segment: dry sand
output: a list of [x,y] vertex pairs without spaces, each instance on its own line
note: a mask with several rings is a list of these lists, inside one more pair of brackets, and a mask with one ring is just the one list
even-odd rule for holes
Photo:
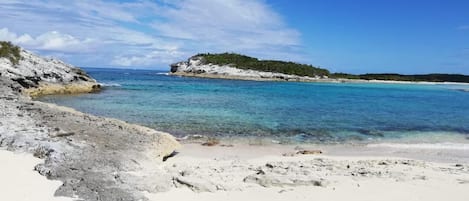
[[34,157],[30,154],[19,154],[4,150],[0,150],[0,200],[5,201],[72,201],[72,198],[60,197],[54,197],[54,194],[58,187],[62,185],[62,182],[49,180],[34,170],[34,166],[44,161]]
[[[351,147],[321,147],[332,154],[283,156],[282,153],[289,153],[295,150],[290,146],[259,146],[237,145],[233,147],[205,147],[195,144],[186,144],[175,157],[171,158],[164,164],[166,168],[175,172],[175,186],[168,192],[153,194],[147,193],[147,197],[152,201],[163,200],[182,200],[186,201],[197,200],[217,201],[244,200],[269,201],[300,200],[355,200],[359,201],[396,200],[418,200],[427,201],[456,200],[467,201],[469,197],[469,163],[437,162],[430,162],[433,158],[431,152],[439,153],[438,150],[402,150],[393,155],[394,151],[382,152],[385,156],[366,154],[378,149],[362,147],[358,149]],[[397,157],[405,151],[410,156],[420,157],[426,160],[410,159]],[[417,154],[427,152],[430,158]],[[309,181],[322,181],[319,186]],[[260,180],[245,180],[251,176]],[[182,186],[179,180],[186,182]],[[348,149],[350,154],[344,154]]]
[[195,193],[187,189],[175,189],[169,192],[149,195],[150,200],[181,201],[181,200],[188,201],[241,201],[239,200],[247,201],[251,200],[260,201],[282,201],[291,200],[300,201],[305,200],[309,201],[313,200],[322,201],[342,200],[355,201],[394,201],[398,200],[407,201],[440,201],[448,199],[454,201],[460,200],[465,201],[469,198],[469,194],[467,185],[462,185],[458,186],[443,184],[428,183],[424,181],[403,183],[378,179],[371,179],[369,180],[360,182],[360,187],[354,181],[343,181],[332,188],[310,187],[302,187],[282,189],[283,188],[254,188],[243,191],[222,191],[214,193]]
[[[444,159],[449,155],[468,156],[467,150],[410,149],[396,148],[381,148],[362,146],[341,145],[327,146],[312,145],[300,147],[289,145],[256,145],[236,144],[231,147],[214,146],[208,147],[197,144],[184,144],[177,154],[161,164],[142,164],[147,171],[157,170],[174,179],[168,192],[148,193],[143,194],[151,201],[165,200],[198,201],[225,201],[254,200],[258,201],[311,200],[332,200],[367,201],[406,200],[439,201],[443,200],[466,201],[469,197],[469,164],[462,156],[456,161]],[[32,167],[43,161],[29,155],[17,154],[6,151],[0,151],[0,178],[1,200],[15,201],[19,200],[52,201],[73,199],[53,197],[54,192],[62,183],[48,180],[34,171]],[[313,149],[320,148],[325,154],[300,155],[294,153],[299,149]],[[134,172],[138,175],[143,172]],[[160,178],[155,177],[155,182]]]

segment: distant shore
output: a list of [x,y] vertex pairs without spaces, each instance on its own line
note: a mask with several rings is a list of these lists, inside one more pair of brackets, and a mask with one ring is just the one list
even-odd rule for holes
[[374,80],[354,79],[332,78],[308,78],[300,79],[302,78],[287,80],[280,78],[263,78],[244,76],[225,75],[219,74],[192,73],[184,72],[171,72],[168,74],[173,76],[194,77],[198,78],[221,79],[236,80],[259,81],[264,81],[295,82],[315,82],[322,83],[320,82],[327,83],[372,83],[395,84],[412,84],[435,85],[469,85],[469,83],[455,82],[439,82],[417,81],[404,81],[382,80]]
[[306,64],[302,64],[293,62],[272,60],[262,60],[244,55],[233,53],[229,53],[213,54],[207,53],[205,54],[198,54],[189,58],[185,61],[174,63],[170,65],[170,72],[174,75],[209,78],[246,80],[263,81],[282,81],[305,82],[358,82],[401,83],[417,83],[430,84],[442,82],[445,83],[449,82],[462,83],[469,83],[469,76],[460,74],[440,74],[436,73],[428,74],[405,75],[393,73],[363,74],[358,75],[343,73],[332,73],[326,69]]

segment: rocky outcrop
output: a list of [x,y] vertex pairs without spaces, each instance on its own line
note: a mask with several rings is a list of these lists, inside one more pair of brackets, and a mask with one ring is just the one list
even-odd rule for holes
[[99,84],[82,70],[57,60],[42,58],[22,49],[20,60],[14,64],[7,58],[0,58],[0,148],[6,148],[13,151],[24,151],[32,153],[36,157],[45,159],[44,163],[36,166],[35,170],[50,179],[63,181],[63,185],[54,193],[59,196],[79,197],[84,200],[100,201],[127,200],[146,200],[144,193],[168,190],[173,179],[160,169],[164,159],[171,155],[180,145],[170,134],[115,119],[99,117],[87,114],[68,108],[32,100],[29,96],[35,96],[60,93],[64,94],[71,93],[91,92],[99,90]]
[[328,80],[328,78],[319,76],[313,77],[302,76],[285,74],[281,73],[259,71],[253,70],[243,69],[237,68],[232,65],[216,65],[211,63],[205,64],[203,56],[194,56],[185,61],[180,62],[172,64],[170,66],[171,75],[212,78],[231,79],[249,80],[266,81],[291,81],[314,82]]
[[57,94],[85,93],[98,91],[101,88],[99,84],[82,70],[69,64],[67,64],[59,60],[40,57],[26,50],[22,49],[20,53],[21,58],[18,63],[14,63],[9,59],[5,57],[0,57],[0,76],[8,78],[16,82],[21,85],[22,91],[26,94],[34,97],[42,95]]
[[161,170],[163,158],[174,152],[180,145],[171,135],[148,128],[124,122],[119,120],[94,116],[76,111],[70,108],[34,101],[12,89],[20,85],[6,78],[0,78],[0,149],[5,148],[12,151],[27,151],[39,158],[45,159],[45,163],[35,166],[35,170],[50,179],[63,181],[63,185],[56,191],[56,195],[72,197],[77,195],[80,199],[93,201],[134,200],[145,200],[144,192],[156,192],[168,190],[172,183],[171,177]]

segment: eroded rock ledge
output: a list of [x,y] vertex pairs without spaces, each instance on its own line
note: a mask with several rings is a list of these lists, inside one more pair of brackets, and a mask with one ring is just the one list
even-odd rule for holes
[[149,128],[124,122],[119,120],[94,116],[76,111],[70,108],[40,102],[32,100],[30,96],[37,96],[51,94],[87,93],[99,90],[99,84],[82,70],[57,60],[42,58],[22,49],[20,62],[14,64],[6,58],[0,58],[0,148],[6,148],[13,151],[24,151],[33,153],[36,157],[45,159],[45,163],[37,165],[34,169],[50,179],[63,181],[63,185],[56,191],[56,195],[80,198],[86,200],[147,200],[142,192],[158,192],[167,190],[171,186],[172,178],[159,168],[164,158],[174,152],[180,145],[170,134],[153,130]]
[[26,95],[34,97],[43,95],[58,94],[86,93],[99,91],[100,85],[84,71],[78,68],[55,59],[49,59],[40,57],[26,50],[21,49],[20,55],[21,59],[16,63],[12,63],[8,58],[0,58],[0,76],[11,79],[21,85],[22,91]]

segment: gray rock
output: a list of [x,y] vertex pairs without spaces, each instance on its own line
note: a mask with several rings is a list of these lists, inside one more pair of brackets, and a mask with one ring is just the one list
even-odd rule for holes
[[196,192],[213,192],[217,191],[219,187],[218,187],[209,181],[211,180],[203,179],[200,178],[188,177],[181,176],[179,177],[174,178],[174,181],[181,185],[185,186]]
[[12,66],[8,59],[0,58],[0,146],[13,151],[24,151],[32,153],[37,157],[45,159],[45,162],[36,166],[35,170],[50,179],[63,181],[63,185],[56,191],[55,195],[64,196],[77,196],[81,199],[93,201],[136,200],[146,200],[143,191],[155,192],[168,190],[172,183],[172,177],[168,176],[166,172],[158,171],[157,165],[161,165],[164,157],[174,152],[179,144],[171,135],[141,126],[126,123],[119,120],[104,118],[81,113],[70,108],[34,101],[30,97],[22,95],[25,90],[37,90],[39,95],[46,89],[42,85],[53,86],[59,90],[49,92],[64,92],[63,86],[71,84],[85,84],[87,88],[97,85],[96,81],[87,75],[84,71],[54,59],[44,59],[23,50],[21,54],[23,58],[18,65]]

